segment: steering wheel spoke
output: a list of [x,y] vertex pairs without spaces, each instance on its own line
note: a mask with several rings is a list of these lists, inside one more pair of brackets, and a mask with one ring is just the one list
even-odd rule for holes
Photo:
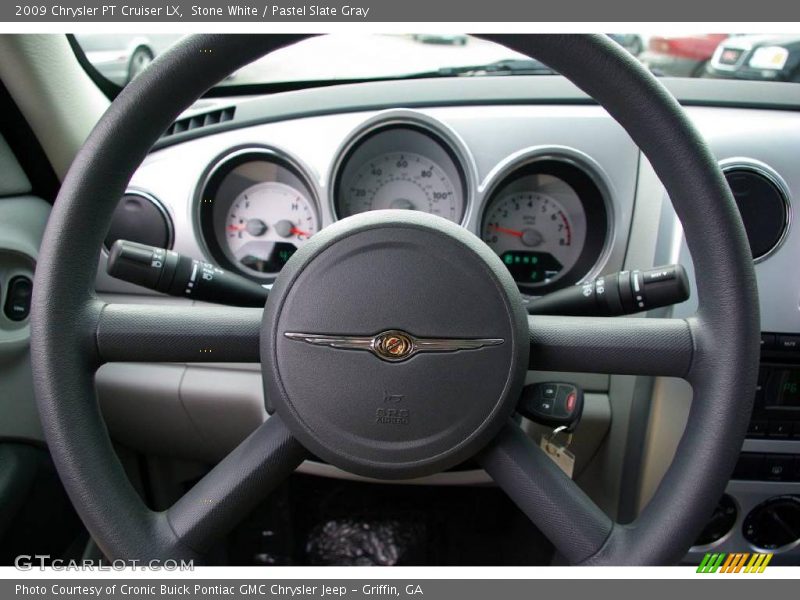
[[531,440],[515,423],[509,422],[496,438],[477,458],[485,470],[554,545],[559,552],[573,565],[593,557],[607,540],[614,527],[613,521],[570,479]]
[[210,544],[227,533],[252,509],[295,470],[307,456],[307,451],[292,435],[278,416],[271,416],[197,483],[167,511],[166,516],[172,530],[184,545],[199,553],[205,552]]
[[531,340],[530,363],[532,368],[539,370],[603,373],[612,374],[688,377],[691,371],[696,351],[692,330],[689,321],[681,319],[658,318],[531,316],[528,318]]
[[96,324],[96,345],[100,362],[259,362],[259,336],[263,309],[220,306],[185,306],[148,304],[105,304],[100,309]]

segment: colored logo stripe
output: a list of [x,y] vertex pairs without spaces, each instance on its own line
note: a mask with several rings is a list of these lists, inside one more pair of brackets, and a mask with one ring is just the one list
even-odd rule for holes
[[718,571],[721,573],[763,573],[773,556],[772,552],[768,554],[756,553],[752,554],[748,553],[706,553],[696,572],[701,573],[715,573]]

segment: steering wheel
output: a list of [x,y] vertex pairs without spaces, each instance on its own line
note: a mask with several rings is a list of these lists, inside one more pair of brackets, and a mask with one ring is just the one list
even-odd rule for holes
[[[208,88],[256,58],[306,36],[202,35],[189,38],[161,56],[117,97],[84,144],[63,183],[48,224],[35,275],[31,347],[36,395],[45,435],[60,477],[82,520],[104,553],[111,559],[199,559],[312,452],[336,466],[369,477],[389,479],[416,477],[447,469],[472,456],[550,540],[567,561],[574,564],[674,564],[684,555],[723,491],[742,445],[754,395],[759,349],[758,303],[753,264],[741,220],[716,162],[674,98],[638,62],[602,35],[491,36],[497,42],[547,63],[597,100],[627,131],[653,164],[680,218],[695,265],[700,309],[689,319],[526,316],[515,284],[499,258],[475,236],[441,218],[404,211],[368,213],[342,220],[320,232],[292,257],[277,279],[264,309],[107,304],[93,294],[98,253],[113,211],[131,175],[164,129]],[[673,461],[650,503],[632,524],[616,524],[525,435],[511,417],[528,369],[681,377],[693,385],[694,397],[687,425]],[[266,398],[277,411],[168,510],[157,513],[147,508],[128,480],[110,442],[94,393],[94,372],[102,363],[114,361],[209,362],[261,362]]]

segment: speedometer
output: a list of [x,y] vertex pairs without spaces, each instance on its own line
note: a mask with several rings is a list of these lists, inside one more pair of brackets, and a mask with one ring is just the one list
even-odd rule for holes
[[455,185],[445,171],[434,161],[417,153],[407,152],[394,152],[380,155],[364,163],[356,170],[342,187],[339,205],[341,217],[366,211],[384,209],[398,209],[417,210],[444,217],[455,222],[459,221],[463,210],[461,198],[457,194]]
[[463,219],[467,200],[466,177],[454,146],[436,130],[411,123],[378,125],[351,141],[338,166],[334,183],[334,205],[337,216],[343,218],[362,212],[385,209],[415,210],[439,216],[460,224]]

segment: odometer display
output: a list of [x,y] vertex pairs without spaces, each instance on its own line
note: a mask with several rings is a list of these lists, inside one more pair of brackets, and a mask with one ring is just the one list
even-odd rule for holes
[[507,251],[500,256],[516,281],[521,282],[529,282],[533,284],[550,281],[561,272],[563,266],[552,254],[544,252],[518,251]]

